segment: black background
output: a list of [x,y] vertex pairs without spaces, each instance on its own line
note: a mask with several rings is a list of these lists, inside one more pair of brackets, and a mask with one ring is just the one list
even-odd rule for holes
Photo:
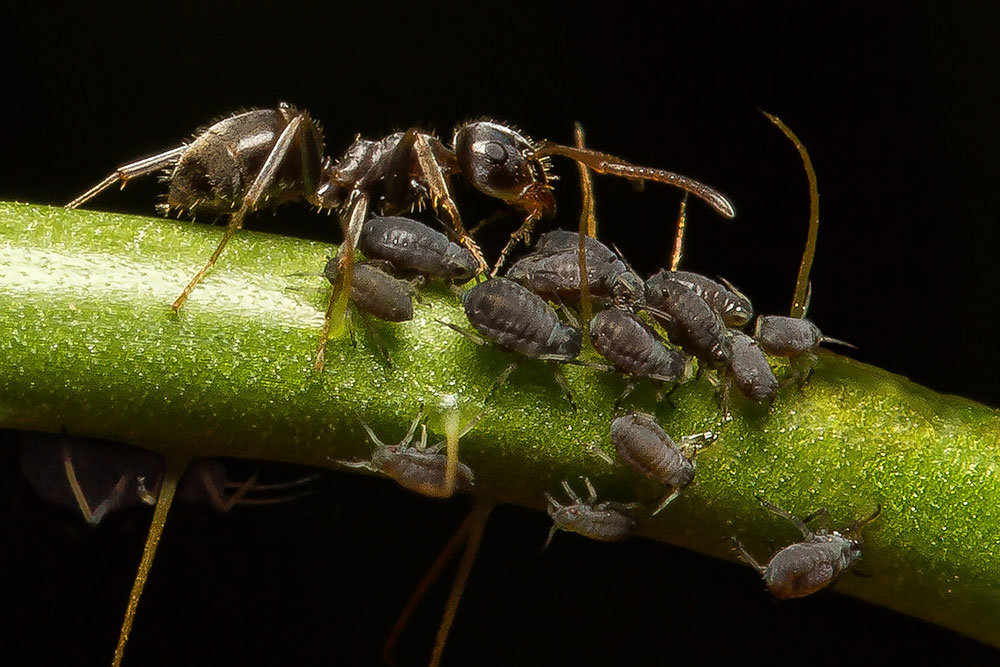
[[[516,123],[534,137],[570,142],[572,120],[584,122],[590,146],[700,179],[730,195],[740,215],[724,223],[702,204],[690,205],[686,268],[726,276],[750,295],[761,313],[788,310],[809,212],[805,179],[795,150],[757,111],[758,106],[784,118],[810,149],[820,182],[822,221],[811,316],[827,333],[860,346],[854,356],[932,387],[997,405],[993,260],[999,242],[994,201],[997,169],[995,9],[984,7],[901,5],[900,11],[859,5],[804,12],[795,5],[691,4],[647,10],[610,2],[599,11],[492,3],[442,8],[247,3],[227,7],[210,2],[141,12],[90,4],[72,11],[35,2],[7,15],[0,198],[62,205],[122,162],[167,148],[227,111],[288,101],[308,109],[324,124],[328,152],[336,156],[357,133],[373,138],[415,124],[448,136],[455,122],[486,114]],[[771,602],[751,571],[643,540],[606,546],[563,534],[540,556],[548,519],[523,510],[496,510],[446,653],[446,664],[602,664],[615,660],[657,664],[681,659],[829,663],[851,660],[996,661],[996,652],[944,630],[829,593],[785,605]],[[266,509],[241,509],[221,518],[198,510],[177,511],[169,522],[128,650],[128,664],[374,664],[388,628],[424,569],[466,511],[464,502],[426,502],[378,481],[333,474],[307,501]],[[5,589],[1,630],[4,662],[102,664],[109,659],[144,535],[145,514],[126,514],[89,531],[74,517],[33,500],[8,461],[0,528]],[[656,184],[637,195],[628,184],[597,176],[600,235],[616,243],[644,275],[665,263],[680,195]],[[425,663],[446,591],[439,585],[421,609],[398,650],[400,665]],[[286,207],[278,216],[256,215],[248,227],[337,240],[335,229],[303,207]],[[162,186],[151,178],[92,201],[94,208],[148,214]],[[558,162],[560,225],[575,225],[577,198],[573,163]],[[489,214],[494,205],[460,191],[466,210]]]

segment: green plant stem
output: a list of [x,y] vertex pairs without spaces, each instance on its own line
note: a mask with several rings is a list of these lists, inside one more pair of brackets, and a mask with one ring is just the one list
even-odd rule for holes
[[[480,412],[494,379],[511,360],[507,353],[478,347],[434,320],[466,324],[456,298],[443,285],[426,287],[412,323],[374,325],[392,358],[387,363],[363,327],[358,327],[356,346],[346,337],[330,341],[325,373],[314,373],[312,363],[330,285],[319,275],[330,245],[241,231],[178,316],[168,306],[215,246],[221,231],[206,225],[14,204],[0,204],[0,427],[105,437],[158,450],[173,459],[202,456],[259,458],[333,467],[332,459],[361,458],[370,452],[358,415],[387,441],[399,439],[423,402],[427,407],[434,441],[442,437],[445,406],[458,404],[465,420]],[[864,578],[844,577],[836,590],[926,619],[1000,647],[1000,500],[999,413],[961,398],[939,395],[882,370],[825,352],[808,386],[784,388],[770,413],[736,399],[733,421],[720,425],[715,391],[706,379],[681,386],[668,403],[656,405],[651,387],[636,393],[635,408],[654,412],[673,435],[719,430],[719,440],[699,454],[696,479],[673,505],[642,524],[642,535],[733,560],[728,538],[737,534],[753,552],[766,556],[768,538],[785,545],[796,538],[794,529],[759,506],[757,494],[800,515],[826,505],[833,526],[847,526],[883,505],[882,516],[864,530]],[[476,472],[478,496],[543,509],[543,490],[560,494],[559,482],[567,478],[582,492],[581,474],[592,479],[602,499],[655,501],[664,491],[596,453],[614,454],[608,435],[614,403],[623,388],[622,378],[579,367],[565,367],[579,410],[572,412],[545,364],[525,362],[489,400],[480,423],[461,441],[461,459]]]

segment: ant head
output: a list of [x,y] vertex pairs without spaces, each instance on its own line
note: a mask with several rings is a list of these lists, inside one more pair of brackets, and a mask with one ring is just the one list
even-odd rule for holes
[[454,133],[453,145],[461,169],[470,183],[481,192],[518,207],[534,218],[551,217],[555,212],[555,201],[549,181],[547,160],[536,156],[535,144],[514,129],[492,121],[478,121],[459,126]]

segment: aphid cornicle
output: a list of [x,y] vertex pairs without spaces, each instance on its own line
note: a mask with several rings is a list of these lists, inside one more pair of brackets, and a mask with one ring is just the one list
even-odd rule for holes
[[[543,298],[551,301],[575,304],[581,300],[581,275],[579,265],[579,233],[558,230],[542,235],[530,254],[512,264],[505,273],[506,277],[523,285]],[[616,253],[602,243],[588,236],[585,240],[587,272],[587,284],[591,297],[598,302],[610,302],[621,308],[640,309],[645,302],[644,282]]]
[[322,176],[323,136],[318,124],[303,110],[281,103],[277,109],[256,109],[232,115],[199,132],[194,140],[163,152],[121,166],[97,185],[66,205],[75,209],[117,182],[123,186],[131,179],[167,170],[169,186],[166,201],[158,207],[165,215],[174,210],[192,215],[229,216],[229,223],[221,241],[208,261],[194,277],[172,305],[175,311],[180,308],[196,285],[218,259],[229,240],[242,225],[246,214],[264,205],[275,207],[286,202],[304,200],[317,207],[322,206],[318,191]]
[[[662,322],[671,342],[679,346],[686,352],[696,357],[711,368],[723,368],[732,355],[732,335],[717,312],[701,297],[683,282],[674,279],[669,271],[661,270],[646,281],[646,296],[647,304],[661,313],[652,312]],[[666,319],[660,314],[667,314]]]
[[[384,444],[363,420],[361,424],[375,448],[370,459],[358,461],[330,459],[335,463],[347,467],[363,469],[384,474],[409,490],[431,497],[441,497],[443,490],[447,489],[447,456],[439,452],[445,444],[444,440],[428,448],[426,424],[421,424],[423,413],[422,408],[411,423],[407,432],[399,443],[392,445]],[[454,492],[468,493],[474,485],[474,475],[468,466],[459,462],[456,469]],[[478,421],[478,416],[457,435],[459,439],[470,431]],[[420,443],[412,444],[418,424],[421,428]]]
[[[414,287],[408,282],[395,278],[376,266],[367,262],[360,262],[354,266],[354,277],[351,283],[351,304],[360,310],[382,320],[392,322],[400,322],[412,320]],[[327,262],[323,273],[331,283],[335,283],[338,276],[339,261],[334,257]]]
[[646,477],[657,483],[671,488],[671,493],[664,497],[652,513],[656,514],[678,497],[682,489],[690,483],[695,473],[694,455],[701,447],[694,443],[714,440],[715,434],[709,432],[683,438],[681,447],[667,434],[652,415],[641,413],[632,413],[613,419],[610,430],[612,441],[620,457],[630,466]]
[[731,284],[723,279],[724,285],[699,274],[686,271],[670,271],[670,277],[686,285],[705,300],[721,317],[726,326],[736,328],[743,327],[753,318],[753,306],[749,299]]
[[478,265],[474,256],[468,249],[450,241],[446,235],[416,220],[396,216],[372,217],[365,222],[358,240],[359,248],[369,259],[386,260],[397,270],[416,274],[429,278],[441,278],[451,281],[466,281],[477,273]]
[[543,548],[547,548],[558,530],[578,533],[589,538],[602,541],[619,541],[631,536],[638,529],[638,523],[627,511],[637,506],[633,503],[620,503],[612,501],[597,502],[596,490],[588,478],[584,478],[589,497],[584,501],[575,493],[567,481],[562,481],[562,487],[570,500],[569,504],[563,505],[550,494],[544,493],[548,503],[548,512],[554,521]]
[[[595,350],[611,363],[615,370],[639,378],[648,378],[664,382],[675,382],[683,378],[688,368],[688,356],[666,347],[659,335],[629,312],[616,308],[609,308],[598,313],[592,320],[589,328],[591,341]],[[626,391],[631,388],[631,382]]]
[[[815,533],[805,525],[814,518],[820,517],[824,524],[827,513],[824,507],[804,519],[799,519],[785,510],[761,499],[762,504],[771,512],[792,522],[802,533],[803,541],[789,545],[778,551],[765,566],[760,565],[736,538],[732,538],[735,548],[742,558],[762,575],[766,585],[771,594],[780,599],[798,598],[812,594],[831,584],[861,557],[861,545],[859,540],[849,538],[837,531],[828,532],[823,525]],[[856,531],[863,525],[875,520],[881,512],[880,506],[870,518],[855,523],[851,530]]]
[[758,403],[770,403],[776,397],[779,386],[773,371],[757,342],[749,336],[739,331],[732,331],[732,352],[725,373],[728,381],[733,381],[744,396]]

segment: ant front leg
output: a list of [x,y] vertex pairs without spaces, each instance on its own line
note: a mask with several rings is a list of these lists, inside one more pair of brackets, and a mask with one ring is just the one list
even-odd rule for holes
[[302,143],[301,132],[305,116],[299,113],[292,117],[279,136],[263,165],[243,197],[239,207],[230,217],[229,223],[223,237],[208,261],[195,275],[179,296],[173,303],[171,307],[174,312],[178,312],[198,283],[217,261],[231,238],[242,226],[247,213],[256,209],[265,193],[274,183],[278,172],[287,157],[294,142],[298,140],[301,151]]
[[415,156],[420,173],[428,187],[431,204],[434,209],[442,208],[446,214],[459,242],[471,252],[479,265],[480,272],[485,272],[488,268],[479,246],[464,228],[461,216],[449,191],[444,173],[432,147],[425,136],[414,129],[409,129],[400,143],[401,147],[412,141],[413,156]]
[[516,231],[512,233],[508,241],[502,250],[498,259],[491,272],[491,277],[495,277],[504,264],[507,257],[519,241],[523,241],[525,245],[529,245],[531,236],[535,225],[540,218],[536,213],[530,213],[524,220],[521,226]]

